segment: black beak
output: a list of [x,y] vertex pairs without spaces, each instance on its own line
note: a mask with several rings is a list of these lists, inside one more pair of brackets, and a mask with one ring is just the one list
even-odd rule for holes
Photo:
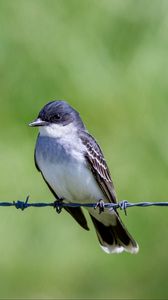
[[47,126],[48,124],[48,122],[44,121],[39,118],[37,118],[37,119],[30,123],[29,124],[30,127]]

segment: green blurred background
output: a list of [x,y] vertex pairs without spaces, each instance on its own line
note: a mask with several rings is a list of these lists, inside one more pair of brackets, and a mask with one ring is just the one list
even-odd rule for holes
[[[1,171],[0,180],[1,200],[11,201],[25,198],[27,194],[31,195],[31,202],[54,200],[34,165],[33,154],[37,130],[29,128],[27,124],[34,119],[42,106],[50,100],[65,99],[79,111],[90,132],[94,135],[102,147],[114,181],[119,200],[126,199],[130,201],[168,201],[168,117],[168,0],[155,0],[18,0],[0,0],[0,108],[1,112],[0,123],[0,163]],[[31,208],[23,212],[14,209],[1,207],[0,212],[0,298],[104,298],[164,299],[168,298],[168,258],[168,208],[133,208],[128,210],[128,218],[121,212],[123,220],[139,243],[140,251],[138,255],[123,254],[117,255],[107,255],[100,249],[92,224],[90,232],[84,232],[67,213],[57,215],[53,209],[47,208],[39,209]]]

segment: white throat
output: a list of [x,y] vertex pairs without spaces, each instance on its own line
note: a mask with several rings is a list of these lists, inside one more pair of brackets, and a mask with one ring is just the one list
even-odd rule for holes
[[73,123],[67,124],[69,125],[64,126],[60,124],[51,124],[47,126],[43,126],[39,127],[39,131],[41,136],[45,136],[53,138],[63,138],[67,136],[69,136],[76,135],[77,131],[77,130]]

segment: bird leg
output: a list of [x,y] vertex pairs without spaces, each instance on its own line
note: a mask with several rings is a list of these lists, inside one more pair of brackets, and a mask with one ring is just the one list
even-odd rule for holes
[[56,211],[59,215],[61,213],[62,209],[62,203],[64,199],[65,198],[56,198],[58,199],[54,201],[53,206],[55,210],[56,208]]
[[105,207],[104,202],[101,198],[96,204],[94,208],[96,209],[97,208],[99,209],[99,213],[100,215],[103,211],[104,213],[104,205]]

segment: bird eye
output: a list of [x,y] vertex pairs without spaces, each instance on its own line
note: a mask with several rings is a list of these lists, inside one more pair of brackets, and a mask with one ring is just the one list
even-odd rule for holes
[[51,117],[51,121],[54,122],[58,121],[61,117],[60,114],[55,114],[55,115]]
[[56,114],[55,117],[56,119],[60,119],[61,115],[60,117],[60,114]]

